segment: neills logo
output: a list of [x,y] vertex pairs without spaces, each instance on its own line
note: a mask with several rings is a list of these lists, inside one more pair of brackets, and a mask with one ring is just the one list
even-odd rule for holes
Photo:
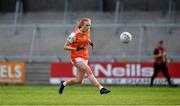
[[[106,64],[106,66],[104,66],[100,64],[90,64],[91,67],[94,73],[94,75],[99,77],[100,75],[100,74],[106,77],[151,77],[153,73],[153,67],[143,66],[142,68],[141,64],[124,64],[121,66],[122,65],[118,66],[114,66],[111,64]],[[73,67],[73,74],[75,75],[77,71],[75,67]]]

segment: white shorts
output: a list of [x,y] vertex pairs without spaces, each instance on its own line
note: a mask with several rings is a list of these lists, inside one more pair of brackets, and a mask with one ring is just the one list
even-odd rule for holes
[[78,63],[79,62],[85,62],[83,63],[88,64],[88,60],[80,57],[73,59],[71,59],[71,63],[74,65]]

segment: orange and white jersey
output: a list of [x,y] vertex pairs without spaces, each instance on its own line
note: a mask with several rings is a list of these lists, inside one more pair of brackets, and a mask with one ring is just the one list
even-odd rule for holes
[[80,57],[86,59],[88,59],[88,54],[89,56],[88,51],[88,45],[90,41],[90,34],[91,33],[87,32],[83,34],[78,30],[76,31],[71,33],[67,39],[67,41],[71,47],[77,48],[78,47],[84,47],[85,49],[79,51],[73,50],[71,51],[70,55],[71,59],[74,59]]

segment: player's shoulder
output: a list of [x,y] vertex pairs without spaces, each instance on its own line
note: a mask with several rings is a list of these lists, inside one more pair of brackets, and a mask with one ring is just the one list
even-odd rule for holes
[[80,34],[82,33],[78,30],[74,30],[70,35],[74,37],[77,37],[78,34]]
[[159,48],[157,47],[155,48],[153,49],[155,50],[159,50]]
[[72,33],[71,32],[69,36],[73,37],[77,35],[75,34],[77,33],[73,32]]
[[73,32],[68,36],[67,41],[71,43],[76,39],[76,34]]
[[154,48],[153,52],[154,50],[154,53],[159,53],[159,48]]

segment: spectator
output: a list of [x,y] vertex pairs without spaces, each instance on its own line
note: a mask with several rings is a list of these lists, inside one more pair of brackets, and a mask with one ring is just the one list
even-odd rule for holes
[[161,71],[166,78],[168,82],[169,86],[174,87],[178,86],[177,85],[173,85],[170,79],[170,76],[168,72],[167,59],[166,49],[163,47],[163,42],[161,39],[158,43],[158,45],[154,50],[153,55],[154,53],[154,72],[152,78],[151,76],[151,81],[150,86],[153,86],[153,82],[155,78],[156,76],[157,78],[158,73]]

